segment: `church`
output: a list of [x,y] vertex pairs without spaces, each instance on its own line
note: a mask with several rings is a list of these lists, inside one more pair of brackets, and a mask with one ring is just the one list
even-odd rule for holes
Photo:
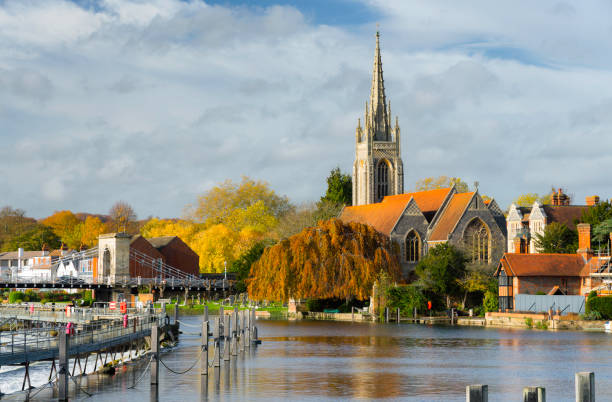
[[455,187],[408,193],[404,193],[404,182],[403,163],[400,151],[400,130],[397,116],[392,124],[390,103],[386,99],[380,47],[380,36],[377,31],[371,91],[366,107],[363,126],[359,118],[355,138],[355,160],[353,168],[353,206],[345,207],[339,216],[342,221],[369,224],[399,245],[403,275],[407,278],[428,250],[438,244],[448,242],[463,250],[471,263],[487,265],[497,264],[506,249],[506,222],[502,211],[494,200],[483,200],[478,191],[459,193]]

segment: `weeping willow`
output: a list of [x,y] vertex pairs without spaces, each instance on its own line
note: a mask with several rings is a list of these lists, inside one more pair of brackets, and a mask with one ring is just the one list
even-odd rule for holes
[[369,297],[374,282],[381,271],[388,273],[393,280],[399,280],[401,274],[397,246],[370,226],[357,223],[344,223],[337,219],[332,219],[327,221],[319,222],[318,226],[309,228],[266,249],[260,259],[252,265],[247,285],[250,298],[254,300],[286,301],[290,298],[355,298],[363,300]]

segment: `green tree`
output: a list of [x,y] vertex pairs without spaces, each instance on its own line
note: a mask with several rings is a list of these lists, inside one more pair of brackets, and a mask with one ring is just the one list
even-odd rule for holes
[[0,211],[0,250],[5,251],[12,251],[8,244],[14,237],[20,236],[26,232],[36,227],[37,223],[35,219],[26,217],[25,215],[25,211],[21,209],[15,209],[9,206],[4,206]]
[[61,239],[55,234],[51,228],[39,224],[34,228],[23,234],[12,239],[8,243],[7,248],[13,251],[22,248],[27,251],[33,251],[42,250],[44,245],[47,249],[58,249],[61,245]]
[[578,237],[577,232],[570,230],[564,223],[553,222],[544,228],[543,234],[536,233],[534,237],[534,243],[537,250],[542,253],[575,253],[578,247]]
[[594,248],[596,244],[601,244],[601,248],[605,249],[610,239],[610,233],[612,233],[612,218],[610,218],[601,222],[593,227],[593,241],[592,243]]
[[593,228],[605,221],[612,219],[612,203],[609,201],[604,201],[589,207],[583,211],[580,221],[582,223],[586,223],[590,224]]
[[551,200],[551,194],[543,195],[542,196],[536,193],[527,193],[519,196],[512,202],[519,207],[531,207],[535,201],[539,201],[541,205],[550,204]]
[[497,293],[493,291],[489,290],[488,289],[485,293],[484,299],[483,301],[483,305],[485,312],[497,312],[499,309],[499,299]]
[[463,253],[455,247],[447,243],[442,243],[432,248],[429,252],[416,266],[416,273],[419,279],[417,283],[422,286],[424,290],[443,297],[448,309],[451,305],[451,299],[457,297],[461,294],[462,288],[459,280],[465,277],[466,271],[466,259]]
[[469,186],[458,177],[439,176],[437,177],[430,177],[422,179],[416,182],[415,189],[417,191],[424,191],[443,188],[447,188],[454,185],[457,192],[461,193],[468,192]]
[[262,255],[266,247],[272,245],[273,241],[265,240],[267,241],[262,241],[255,244],[246,252],[233,262],[229,268],[229,272],[237,272],[237,281],[235,288],[237,292],[242,293],[246,291],[246,285],[245,281],[249,276],[252,264],[256,262]]
[[458,278],[458,281],[464,291],[462,303],[463,308],[466,308],[467,298],[469,294],[479,292],[483,294],[491,287],[492,275],[495,269],[495,265],[469,264],[466,267],[466,273],[462,278]]
[[426,304],[427,299],[420,288],[414,285],[401,285],[399,286],[391,287],[387,292],[387,306],[393,309],[398,308],[402,311],[412,314],[415,307],[418,312],[425,312]]
[[325,195],[321,197],[321,201],[329,201],[337,204],[350,205],[352,204],[352,177],[348,174],[343,174],[338,166],[330,171],[330,174],[327,179],[327,189]]

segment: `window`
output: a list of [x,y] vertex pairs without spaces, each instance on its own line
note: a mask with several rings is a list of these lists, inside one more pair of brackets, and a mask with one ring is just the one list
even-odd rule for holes
[[385,160],[381,160],[378,165],[376,174],[377,176],[377,202],[380,202],[388,194],[389,184],[389,171],[388,164]]
[[412,229],[407,235],[405,240],[406,256],[406,261],[414,263],[419,261],[420,257],[420,239],[417,233]]
[[471,257],[472,262],[486,264],[490,262],[490,237],[488,227],[479,219],[474,219],[467,227],[464,233],[464,241],[468,253]]

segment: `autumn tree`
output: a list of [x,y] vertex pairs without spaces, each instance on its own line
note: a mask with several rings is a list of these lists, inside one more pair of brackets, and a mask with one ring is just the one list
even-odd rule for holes
[[545,226],[543,234],[536,233],[534,237],[534,243],[537,250],[541,253],[575,253],[578,248],[578,236],[577,232],[570,229],[563,223],[553,222]]
[[53,231],[50,227],[39,224],[38,223],[36,226],[19,236],[13,238],[7,243],[6,248],[11,251],[17,250],[18,248],[22,248],[27,251],[36,251],[41,250],[44,248],[48,250],[53,249],[58,249],[61,245],[61,240]]
[[33,229],[37,226],[36,220],[25,216],[25,211],[21,209],[16,209],[9,206],[4,206],[0,211],[0,250],[5,251],[12,251],[8,243],[14,238],[19,236]]
[[93,216],[87,216],[82,224],[82,228],[81,233],[80,242],[83,247],[90,248],[96,246],[98,242],[98,237],[105,232],[105,227],[101,220],[97,217]]
[[137,219],[137,215],[131,206],[127,202],[123,201],[118,201],[113,205],[109,211],[110,218],[113,222],[114,230],[117,232],[127,232],[131,223],[132,223]]
[[454,185],[457,192],[461,193],[468,192],[469,186],[458,177],[439,176],[437,177],[430,177],[422,179],[416,182],[415,187],[415,191],[424,191],[443,188],[447,188]]
[[219,224],[226,224],[236,210],[246,210],[254,204],[261,201],[267,210],[277,219],[281,217],[292,209],[287,197],[278,195],[270,188],[268,183],[261,181],[255,181],[245,176],[240,183],[235,183],[229,180],[217,185],[199,197],[195,206],[188,209],[188,217],[197,222],[204,223],[208,226]]
[[81,223],[77,217],[69,210],[64,210],[62,211],[58,211],[41,221],[42,224],[51,228],[56,235],[60,238],[62,243],[68,247],[74,249],[79,248],[81,243],[82,227],[80,227]]
[[251,266],[251,271],[247,284],[249,296],[255,300],[264,300],[286,301],[290,298],[316,298],[321,299],[336,298],[349,299],[353,297],[363,300],[369,297],[374,282],[381,271],[387,272],[396,282],[400,277],[400,269],[397,246],[370,226],[357,223],[344,223],[337,219],[330,219],[315,227],[311,227],[266,249],[260,259]]

